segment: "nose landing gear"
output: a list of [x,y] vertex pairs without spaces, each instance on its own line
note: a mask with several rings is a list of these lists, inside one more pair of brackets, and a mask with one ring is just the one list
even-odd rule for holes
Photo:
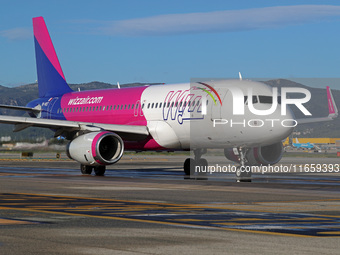
[[251,182],[251,177],[252,173],[250,168],[245,168],[247,160],[246,158],[246,154],[248,150],[247,148],[239,147],[237,149],[239,154],[240,162],[241,166],[238,167],[236,171],[236,174],[237,182]]

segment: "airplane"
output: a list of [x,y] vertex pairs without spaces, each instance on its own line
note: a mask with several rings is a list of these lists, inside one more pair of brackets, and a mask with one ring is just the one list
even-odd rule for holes
[[310,149],[314,149],[315,147],[315,145],[309,142],[307,143],[300,143],[298,140],[298,138],[295,138],[296,142],[297,143],[292,143],[292,146],[296,148]]
[[[68,86],[43,17],[35,17],[33,21],[33,26],[39,93],[39,98],[30,102],[25,106],[0,106],[6,108],[26,111],[30,117],[21,117],[0,115],[0,123],[14,124],[14,133],[29,127],[49,128],[55,131],[55,137],[62,136],[69,140],[66,151],[69,158],[79,162],[82,175],[94,173],[99,176],[105,175],[106,166],[117,163],[123,155],[124,151],[192,151],[194,156],[186,159],[183,166],[185,175],[191,175],[198,166],[207,167],[209,162],[202,156],[211,148],[222,148],[226,158],[240,164],[236,174],[240,180],[251,178],[251,173],[239,170],[246,165],[265,165],[278,163],[282,157],[283,151],[282,140],[292,133],[296,124],[332,120],[339,115],[330,88],[327,88],[329,115],[322,118],[308,118],[296,120],[288,105],[282,106],[280,96],[274,97],[272,88],[263,83],[243,79],[235,80],[194,81],[189,83],[157,85],[87,91],[74,91]],[[256,114],[256,110],[268,111],[266,115]],[[247,94],[250,88],[253,92],[251,95]]]

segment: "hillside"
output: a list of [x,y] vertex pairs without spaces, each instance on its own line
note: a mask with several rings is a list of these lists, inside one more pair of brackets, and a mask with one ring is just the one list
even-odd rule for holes
[[[281,79],[264,81],[267,85],[278,87],[303,87],[309,90],[312,95],[312,99],[306,104],[306,108],[313,114],[313,117],[319,117],[326,116],[328,113],[327,98],[325,89],[309,87],[289,80]],[[23,106],[27,104],[30,101],[38,97],[38,84],[30,84],[12,88],[5,87],[0,85],[0,104],[18,105]],[[302,125],[295,129],[300,133],[299,137],[340,137],[340,117],[335,120],[336,121]],[[36,128],[30,128],[18,133],[13,133],[11,125],[0,124],[0,137],[7,136],[12,136],[14,139],[22,141],[31,140],[35,140],[41,137],[52,137],[53,135],[52,131],[46,129]],[[71,88],[76,91],[80,89],[81,91],[90,90],[116,88],[117,85],[99,82],[89,82],[91,83],[77,84],[70,84]],[[0,109],[0,114],[23,116],[25,113],[18,111]],[[340,90],[333,90],[333,95],[339,108],[340,106]],[[129,84],[121,85],[121,87],[141,86],[146,84],[140,83]],[[303,117],[298,109],[293,109],[293,111],[297,118]]]

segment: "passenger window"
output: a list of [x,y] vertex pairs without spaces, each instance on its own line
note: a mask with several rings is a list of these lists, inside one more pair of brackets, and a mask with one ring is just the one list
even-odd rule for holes
[[158,108],[158,103],[156,103],[155,106],[155,108]]
[[153,102],[151,108],[154,108],[154,104]]

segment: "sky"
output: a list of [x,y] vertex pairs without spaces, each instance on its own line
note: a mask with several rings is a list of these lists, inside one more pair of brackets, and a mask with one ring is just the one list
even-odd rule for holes
[[[23,1],[1,1],[0,16],[0,85],[11,87],[34,82],[37,80],[32,25],[32,17],[43,16],[48,28],[64,73],[68,83],[84,83],[94,81],[125,84],[134,82],[157,83],[174,83],[189,82],[191,78],[238,78],[238,72],[242,73],[243,78],[340,78],[340,1],[266,0],[240,0],[236,1],[214,0],[207,1],[199,0],[190,1],[180,0],[163,1],[159,0],[119,0],[103,1],[73,0],[43,1],[37,0]],[[340,84],[327,84],[340,90]]]

